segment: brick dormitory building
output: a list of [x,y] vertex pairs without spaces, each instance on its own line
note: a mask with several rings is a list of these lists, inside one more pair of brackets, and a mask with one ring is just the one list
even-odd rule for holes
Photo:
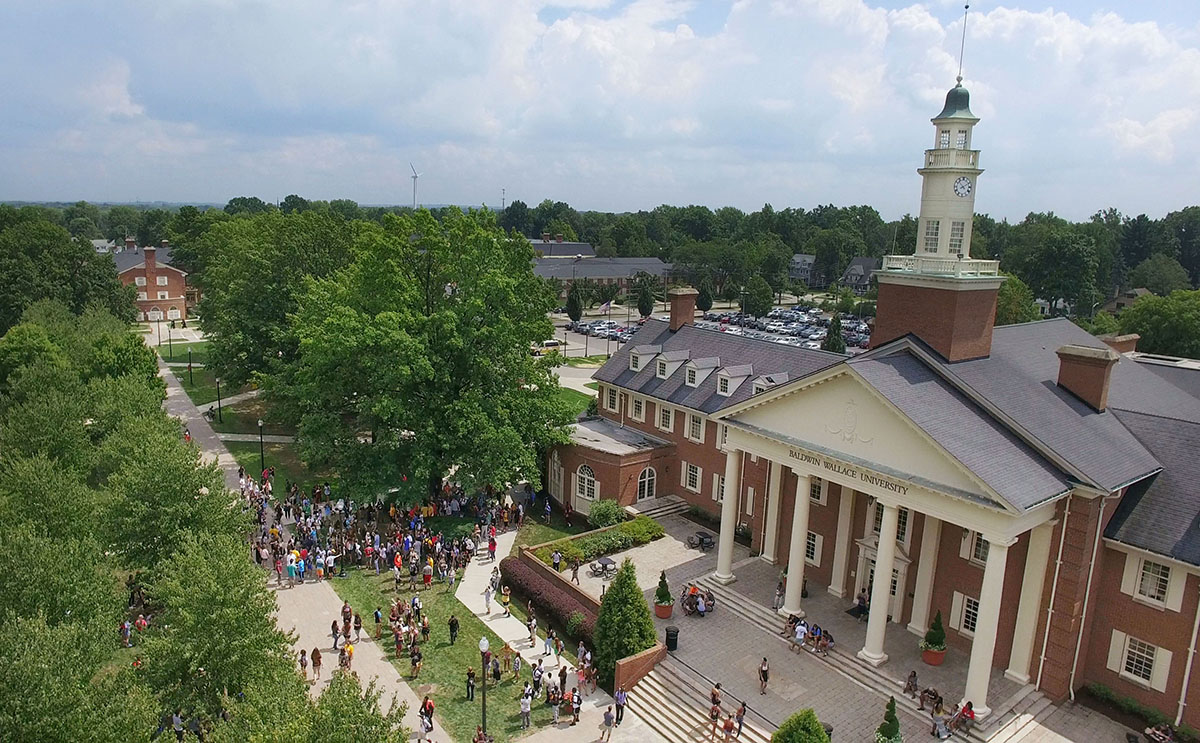
[[133,238],[127,238],[124,250],[113,252],[112,256],[117,268],[119,279],[126,285],[134,285],[136,292],[137,320],[142,321],[175,320],[185,320],[189,303],[187,293],[186,272],[170,264],[171,256],[170,246],[165,239],[159,248],[151,245],[139,248]]
[[968,663],[962,695],[985,717],[1001,700],[988,696],[997,674],[1059,701],[1089,682],[1099,682],[1172,718],[1200,728],[1200,697],[1192,677],[1200,615],[1200,378],[1196,364],[1170,365],[1135,353],[1136,336],[1100,340],[1063,318],[993,328],[1000,275],[997,262],[968,258],[979,164],[967,91],[960,84],[949,92],[921,167],[923,186],[916,255],[886,256],[878,272],[878,318],[870,351],[851,358],[702,329],[693,325],[695,290],[670,291],[670,321],[650,320],[597,374],[600,416],[576,423],[571,443],[550,451],[547,469],[550,493],[585,511],[594,498],[616,499],[623,504],[673,494],[720,517],[716,581],[732,582],[735,530],[749,531],[751,547],[763,560],[788,569],[784,612],[803,612],[802,586],[850,601],[865,586],[873,606],[857,658],[874,667],[887,662],[884,639],[892,632],[924,633],[937,610],[944,615],[951,652]]

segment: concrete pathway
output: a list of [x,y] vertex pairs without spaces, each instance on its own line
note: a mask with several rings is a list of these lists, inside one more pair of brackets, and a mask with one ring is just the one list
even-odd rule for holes
[[[454,595],[458,600],[489,626],[494,633],[520,653],[527,664],[543,660],[543,667],[557,673],[559,667],[550,655],[549,659],[543,656],[545,634],[540,632],[536,643],[530,644],[527,627],[514,616],[504,617],[498,598],[493,600],[491,614],[486,613],[483,593],[490,579],[491,569],[495,564],[487,560],[486,556],[475,559],[464,575]],[[560,725],[547,727],[523,739],[532,743],[548,743],[552,741],[589,741],[598,739],[605,709],[614,702],[602,688],[584,697],[579,724],[571,728],[569,716],[563,716]],[[612,741],[638,741],[642,743],[657,743],[665,740],[627,709],[622,725],[614,730]],[[497,553],[502,555],[510,554],[517,532],[511,531],[497,536]],[[570,671],[568,683],[573,686],[576,682],[575,667],[563,658]],[[576,649],[572,642],[570,650]]]
[[575,390],[591,396],[595,395],[597,391],[586,386],[591,381],[597,368],[583,368],[564,365],[554,370],[562,387]]
[[[252,399],[258,396],[262,390],[259,389],[253,389],[246,392],[231,396],[222,398],[222,407],[228,407],[246,400]],[[207,403],[205,406],[215,404],[215,400],[214,403]]]
[[[180,368],[185,369],[189,366],[187,361],[182,362],[168,361],[164,364],[170,368]],[[193,363],[192,366],[196,370],[205,368],[205,365],[201,363]]]
[[[219,433],[217,435],[222,442],[257,442],[261,439],[258,434],[234,433]],[[261,440],[265,443],[277,443],[282,444],[293,443],[297,437],[289,435],[279,435],[263,434]]]

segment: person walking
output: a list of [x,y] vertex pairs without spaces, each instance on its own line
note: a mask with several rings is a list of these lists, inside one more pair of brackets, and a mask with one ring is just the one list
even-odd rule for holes
[[711,703],[709,715],[711,723],[710,738],[712,740],[716,740],[717,731],[720,724],[721,709],[719,702]]
[[331,622],[331,633],[333,640],[333,650],[338,650],[338,639],[342,633],[338,622],[336,619]]
[[310,656],[310,660],[313,668],[313,683],[320,679],[322,658],[322,655],[318,647],[314,647]]
[[572,726],[577,725],[579,721],[582,702],[582,697],[578,689],[579,688],[572,688],[571,697],[571,703],[573,719],[571,724]]
[[581,565],[581,560],[577,557],[572,562],[572,572],[571,579],[576,585],[580,585],[579,572]]
[[615,724],[615,719],[612,705],[609,705],[603,715],[602,732],[599,741],[607,741],[611,740],[612,731]]
[[485,614],[490,616],[490,608],[492,596],[493,594],[491,585],[489,584],[485,589],[483,594],[485,603]]
[[353,616],[353,625],[355,636],[354,640],[356,644],[361,641],[362,621],[361,613],[355,612]]
[[769,665],[766,657],[764,657],[759,667],[758,672],[760,687],[760,695],[765,695],[769,678]]
[[453,613],[448,620],[448,625],[450,641],[453,646],[456,642],[460,626],[459,620]]
[[735,724],[732,713],[728,713],[722,725],[723,735],[723,739],[727,742],[732,740],[735,728]]
[[734,717],[737,727],[735,737],[740,738],[744,724],[744,720],[747,710],[745,703],[743,701],[739,706],[735,713],[735,717]]
[[308,659],[306,649],[300,649],[299,664],[304,681],[307,683],[308,679],[307,671],[308,665]]
[[374,639],[378,641],[381,637],[382,625],[382,612],[381,607],[377,607],[374,613],[375,628]]
[[520,701],[520,707],[521,729],[527,729],[530,727],[531,705],[531,697],[526,694],[522,694]]
[[555,549],[551,556],[552,566],[556,573],[561,572],[561,566],[563,555],[558,549]]
[[619,726],[623,719],[624,711],[628,698],[628,694],[623,685],[619,687],[614,695],[614,701],[616,706],[615,721],[615,725]]
[[467,701],[473,701],[475,697],[476,678],[476,674],[473,667],[469,667],[466,676],[466,697]]
[[556,637],[555,631],[551,628],[547,632],[544,642],[544,652],[543,657],[549,656],[556,645],[555,641]]

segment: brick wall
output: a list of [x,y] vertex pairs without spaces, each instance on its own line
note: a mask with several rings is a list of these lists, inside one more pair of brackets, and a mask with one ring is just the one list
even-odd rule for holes
[[596,616],[599,612],[600,604],[596,598],[569,580],[569,573],[564,574],[555,572],[551,566],[545,564],[534,555],[534,548],[528,547],[522,547],[518,554],[519,560],[541,574],[549,580],[558,581],[557,585],[575,597]]
[[628,692],[644,677],[651,672],[658,663],[665,659],[667,652],[665,645],[661,642],[656,642],[655,646],[640,653],[617,660],[614,677],[614,690],[619,687],[624,687]]
[[871,346],[875,347],[911,332],[937,350],[942,356],[951,361],[983,357],[989,355],[998,294],[997,289],[982,289],[962,291],[915,286],[879,281],[876,322],[871,337]]

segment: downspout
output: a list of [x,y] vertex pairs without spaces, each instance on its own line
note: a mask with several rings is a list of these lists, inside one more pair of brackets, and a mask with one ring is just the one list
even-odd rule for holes
[[1081,651],[1083,631],[1083,624],[1086,620],[1088,607],[1090,602],[1090,592],[1101,539],[1101,534],[1104,524],[1104,517],[1105,503],[1110,496],[1101,496],[1097,527],[1092,558],[1089,567],[1081,616],[1081,624],[1077,639],[1069,682],[1069,697],[1071,701],[1075,701],[1074,685],[1079,655]]
[[1196,653],[1198,632],[1200,632],[1200,598],[1198,602],[1191,640],[1189,648],[1188,662],[1186,667],[1178,707],[1177,715],[1175,719],[1175,726],[1179,726],[1182,720],[1186,704],[1186,696],[1188,691],[1194,659]]
[[1067,522],[1070,514],[1071,494],[1066,499],[1060,534],[1060,544],[1058,549],[1050,599],[1047,611],[1047,619],[1039,663],[1039,668],[1035,688],[1040,689],[1043,674],[1050,629],[1054,610],[1054,604],[1062,562],[1062,555],[1064,550]]

